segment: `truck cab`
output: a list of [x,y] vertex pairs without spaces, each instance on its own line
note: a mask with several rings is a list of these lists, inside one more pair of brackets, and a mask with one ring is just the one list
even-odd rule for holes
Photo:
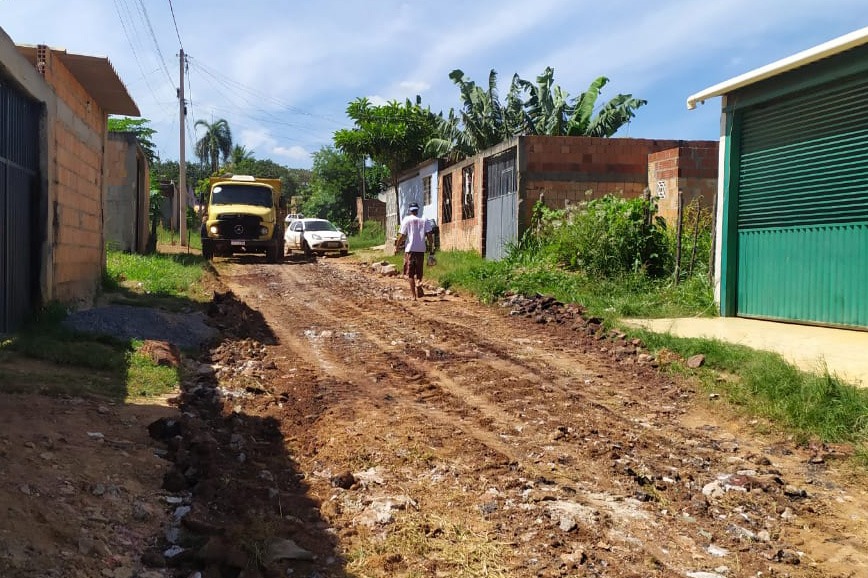
[[226,256],[238,253],[264,253],[268,261],[274,263],[279,262],[283,256],[283,221],[280,217],[280,198],[281,184],[279,179],[258,178],[250,175],[228,175],[210,178],[205,212],[201,230],[202,252],[204,257],[210,260],[217,255]]

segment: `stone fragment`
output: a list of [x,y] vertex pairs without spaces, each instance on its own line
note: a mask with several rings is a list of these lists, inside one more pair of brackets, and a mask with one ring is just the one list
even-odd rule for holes
[[297,545],[294,541],[287,539],[273,541],[269,546],[265,558],[266,564],[271,564],[280,560],[313,560],[313,554]]
[[696,369],[704,365],[705,361],[705,356],[702,354],[694,355],[687,359],[686,363],[687,367],[692,369]]

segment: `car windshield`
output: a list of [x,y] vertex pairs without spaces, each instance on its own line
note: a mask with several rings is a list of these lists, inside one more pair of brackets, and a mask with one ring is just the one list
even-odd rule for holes
[[211,201],[212,205],[226,205],[241,204],[268,207],[272,207],[272,194],[271,189],[265,187],[246,185],[227,184],[218,186],[212,190]]
[[325,220],[316,220],[304,223],[304,227],[305,231],[337,231],[336,227],[329,221]]

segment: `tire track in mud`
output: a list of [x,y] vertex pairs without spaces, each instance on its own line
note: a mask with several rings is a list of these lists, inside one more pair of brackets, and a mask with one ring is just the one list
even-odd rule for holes
[[[632,499],[639,492],[657,493],[654,487],[672,471],[684,470],[695,488],[728,468],[715,431],[680,424],[682,412],[689,408],[690,392],[666,379],[654,379],[629,366],[623,368],[623,379],[613,377],[611,361],[565,347],[563,334],[549,336],[529,324],[471,306],[456,316],[454,303],[429,302],[418,307],[391,297],[376,286],[357,286],[358,280],[331,264],[314,265],[246,268],[243,274],[226,279],[235,286],[252,286],[243,297],[266,307],[291,309],[307,332],[275,326],[274,331],[297,362],[323,374],[322,385],[333,410],[363,421],[366,404],[394,420],[415,420],[420,434],[406,444],[429,448],[433,455],[455,453],[456,444],[464,443],[467,455],[487,456],[477,464],[463,464],[478,475],[501,479],[519,476],[548,481],[574,493],[569,498],[605,513],[602,526],[584,538],[633,545],[634,555],[661,563],[650,576],[683,575],[681,564],[691,556],[707,556],[697,528],[721,539],[729,533],[728,522],[711,519],[694,520],[660,514],[657,499],[670,500],[666,508],[687,513],[691,506],[671,484],[648,504]],[[829,559],[865,561],[855,541],[842,537],[827,545]],[[778,543],[773,541],[760,552],[739,551],[745,568],[768,568],[765,550]],[[660,547],[677,539],[685,555],[661,554]],[[787,569],[791,576],[826,576],[804,567]],[[773,524],[773,535],[797,535],[794,531]],[[534,532],[532,525],[513,520],[517,531]],[[516,340],[509,335],[523,332],[526,337]],[[354,404],[349,408],[340,407],[345,400]],[[269,290],[262,293],[263,277]]]
[[[305,311],[300,315],[312,333],[325,331],[335,334],[348,330],[360,336],[353,344],[369,357],[350,350],[340,341],[316,344],[316,337],[292,335],[274,328],[283,343],[302,357],[314,347],[318,366],[341,384],[330,392],[361,394],[373,398],[387,396],[416,415],[428,430],[460,432],[480,445],[479,453],[492,450],[505,457],[505,465],[514,464],[512,476],[517,472],[567,491],[570,503],[581,503],[603,515],[597,539],[604,539],[608,532],[615,530],[634,543],[634,548],[645,550],[644,544],[655,544],[662,538],[654,524],[642,522],[650,518],[640,501],[630,497],[633,481],[626,477],[619,492],[600,486],[600,472],[589,466],[588,457],[568,450],[566,444],[552,441],[549,412],[545,408],[554,400],[543,398],[540,408],[521,405],[525,397],[509,400],[525,413],[503,410],[504,401],[492,401],[487,394],[492,378],[476,386],[477,393],[467,390],[468,380],[457,381],[454,375],[486,373],[507,381],[518,372],[527,373],[527,399],[533,399],[530,391],[547,387],[551,395],[584,401],[597,412],[583,421],[596,423],[595,427],[615,431],[624,427],[623,418],[610,408],[587,400],[571,386],[578,362],[573,361],[557,364],[564,375],[553,374],[548,362],[535,353],[532,361],[513,359],[502,344],[494,342],[465,327],[459,334],[452,323],[444,323],[430,312],[425,312],[426,329],[448,327],[448,339],[438,339],[437,347],[446,352],[448,358],[460,358],[461,346],[468,342],[480,345],[472,359],[474,368],[462,363],[442,372],[436,364],[419,363],[417,345],[401,347],[390,337],[395,330],[409,341],[422,341],[425,337],[405,307],[386,325],[376,309],[372,312],[344,299],[328,299],[331,306],[326,317],[321,311],[327,306],[315,300],[307,299],[296,305]],[[439,392],[419,403],[418,389],[408,389],[408,384],[426,381]],[[384,383],[370,378],[381,366],[390,367]],[[373,364],[374,368],[363,373],[341,369],[346,365],[363,369]],[[641,537],[633,536],[628,527],[644,526]],[[294,304],[295,296],[291,292],[282,296]],[[584,444],[573,444],[579,451]],[[647,556],[658,555],[649,550]]]

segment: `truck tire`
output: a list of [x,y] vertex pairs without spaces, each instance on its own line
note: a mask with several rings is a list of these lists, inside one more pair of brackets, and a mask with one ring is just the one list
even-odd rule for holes
[[214,252],[212,243],[206,239],[202,239],[202,254],[205,259],[211,261],[214,256]]
[[266,248],[266,258],[269,263],[279,263],[279,258],[282,252],[281,248],[277,244],[273,244]]

